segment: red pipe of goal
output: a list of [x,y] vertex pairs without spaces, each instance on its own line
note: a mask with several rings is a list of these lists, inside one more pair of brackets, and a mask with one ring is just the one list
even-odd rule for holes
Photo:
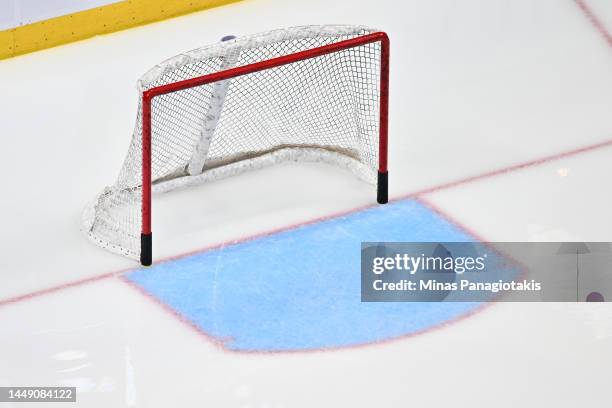
[[388,177],[387,166],[388,144],[388,113],[390,41],[386,33],[382,32],[376,32],[370,34],[299,52],[206,75],[152,88],[143,92],[142,99],[142,216],[141,243],[141,264],[147,266],[152,264],[152,238],[151,223],[152,215],[151,194],[152,186],[151,163],[151,111],[152,101],[154,97],[248,74],[289,64],[295,62],[309,59],[344,50],[380,41],[381,45],[380,103],[378,188],[377,201],[382,204],[388,202]]

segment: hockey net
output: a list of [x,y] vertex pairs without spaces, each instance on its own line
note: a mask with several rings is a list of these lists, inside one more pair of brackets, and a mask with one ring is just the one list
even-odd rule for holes
[[[150,191],[160,193],[221,178],[284,161],[322,161],[345,167],[366,181],[375,183],[377,172],[386,172],[386,138],[381,147],[381,67],[383,42],[377,37],[367,41],[359,40],[380,32],[362,26],[306,26],[272,31],[222,42],[188,52],[169,59],[151,69],[138,81],[139,99],[138,116],[128,152],[115,184],[104,189],[87,207],[83,216],[83,230],[91,240],[100,246],[135,259],[141,258],[142,235],[150,232]],[[270,61],[282,63],[269,68],[262,66]]]

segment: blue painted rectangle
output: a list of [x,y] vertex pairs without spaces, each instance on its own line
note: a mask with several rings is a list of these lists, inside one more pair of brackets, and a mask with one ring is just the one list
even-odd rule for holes
[[360,244],[365,241],[424,242],[433,241],[457,242],[474,241],[473,237],[417,200],[410,199],[371,208],[264,237],[207,251],[132,272],[126,277],[210,336],[223,340],[225,348],[238,351],[281,351],[337,348],[377,342],[421,332],[462,316],[478,307],[477,303],[361,303],[360,298]]

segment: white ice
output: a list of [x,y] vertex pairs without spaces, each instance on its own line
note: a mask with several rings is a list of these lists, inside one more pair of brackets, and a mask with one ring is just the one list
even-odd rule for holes
[[[390,195],[397,198],[496,170],[612,140],[612,45],[572,0],[539,0],[393,1],[312,0],[308,1],[251,0],[0,62],[0,119],[2,192],[0,206],[0,386],[78,383],[85,391],[77,406],[97,407],[236,406],[268,407],[359,406],[469,406],[476,407],[557,406],[606,406],[610,401],[606,378],[612,354],[611,304],[497,304],[470,318],[428,334],[392,343],[337,352],[265,356],[225,353],[116,278],[102,279],[29,298],[29,294],[137,266],[130,260],[109,253],[89,243],[79,231],[80,213],[85,203],[116,177],[127,149],[136,114],[135,80],[148,68],[170,56],[215,41],[228,34],[241,35],[292,25],[338,23],[363,24],[386,30],[392,39],[390,151]],[[487,240],[555,240],[612,241],[612,191],[609,187],[612,145],[431,192],[420,196]],[[373,203],[375,191],[348,173],[323,165],[287,164],[172,194],[154,202],[155,255],[169,256]],[[605,0],[586,1],[608,33],[612,30],[612,5]],[[25,299],[2,304],[23,295]]]

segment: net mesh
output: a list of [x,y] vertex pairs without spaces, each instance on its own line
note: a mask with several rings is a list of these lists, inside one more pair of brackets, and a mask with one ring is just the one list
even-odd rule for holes
[[[287,160],[324,161],[344,166],[369,182],[374,182],[378,160],[380,57],[380,43],[372,43],[214,83],[158,96],[152,99],[151,119],[153,192],[158,193],[207,181]],[[84,231],[95,243],[115,252],[137,259],[140,254],[142,151],[142,92],[155,87],[318,47],[367,34],[374,31],[364,27],[348,26],[307,26],[273,31],[216,44],[176,56],[156,66],[139,80],[139,112],[128,153],[115,184],[107,188],[87,207],[83,217]]]

